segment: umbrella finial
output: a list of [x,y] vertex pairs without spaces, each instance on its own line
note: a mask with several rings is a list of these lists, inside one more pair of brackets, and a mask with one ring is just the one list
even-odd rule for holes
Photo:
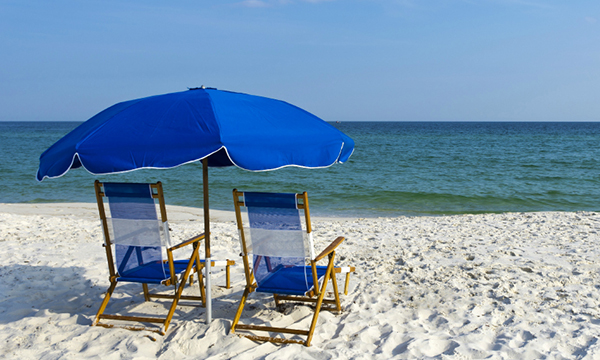
[[188,90],[194,90],[205,89],[207,88],[203,85],[199,86],[201,87],[197,87],[189,88],[188,86]]

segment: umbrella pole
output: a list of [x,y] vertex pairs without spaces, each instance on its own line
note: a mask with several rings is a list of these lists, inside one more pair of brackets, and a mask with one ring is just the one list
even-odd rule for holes
[[212,269],[210,247],[210,228],[209,205],[208,180],[208,162],[207,158],[202,159],[203,181],[203,199],[205,246],[205,265],[206,311],[206,316],[207,324],[210,324],[212,320],[212,305],[211,282],[211,277]]

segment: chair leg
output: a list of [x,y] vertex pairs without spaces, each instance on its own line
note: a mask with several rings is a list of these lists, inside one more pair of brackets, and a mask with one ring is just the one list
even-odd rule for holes
[[100,319],[100,317],[103,313],[117,284],[117,280],[112,280],[108,290],[107,291],[99,309],[93,322],[92,325],[93,326],[97,325]]
[[329,255],[330,261],[328,267],[322,287],[318,298],[313,317],[306,342],[305,341],[305,346],[309,347],[311,342],[321,308],[324,298],[326,287],[330,277],[330,275],[333,271],[333,264],[334,252]]
[[245,290],[242,297],[235,316],[231,326],[231,333],[235,333],[235,328],[237,325],[239,321],[242,314],[245,303],[250,292],[251,292],[248,286],[246,286]]
[[[341,307],[339,295],[336,275],[334,269],[332,268],[330,277],[331,276],[333,287],[334,294],[336,306],[338,313],[341,313]],[[324,287],[323,292],[327,289]]]
[[348,293],[348,289],[350,277],[350,272],[348,272],[346,273],[345,282],[344,291],[344,295],[347,295]]
[[[162,334],[165,334],[167,330],[171,320],[173,316],[179,300],[181,297],[184,288],[187,282],[189,276],[194,265],[194,262],[198,260],[198,256],[197,251],[192,257],[191,261],[189,262],[187,267],[179,284],[175,284],[176,292],[172,303],[162,328],[161,331]],[[201,298],[204,299],[204,297]]]
[[[206,305],[206,301],[204,283],[203,279],[202,270],[204,267],[200,261],[199,256],[198,249],[198,245],[194,243],[194,248],[192,257],[196,272],[198,277],[198,281],[200,293],[202,300],[202,306],[205,307]],[[190,273],[190,285],[192,285],[193,273]]]
[[196,259],[196,271],[198,278],[198,280],[199,288],[202,300],[202,304],[205,308],[206,304],[206,298],[204,282],[204,278],[202,273],[203,267],[198,259]]
[[231,286],[230,283],[230,264],[226,265],[226,287],[228,290]]
[[145,301],[150,301],[148,286],[147,284],[143,283],[143,285],[142,283],[143,289]]
[[173,316],[184,286],[185,281],[181,281],[183,282],[179,285],[168,313],[161,330],[160,333],[164,335],[166,332]]

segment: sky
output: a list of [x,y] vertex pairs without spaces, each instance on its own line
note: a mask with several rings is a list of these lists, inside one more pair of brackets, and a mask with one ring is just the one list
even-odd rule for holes
[[201,85],[286,100],[328,121],[600,121],[600,0],[304,0],[60,1],[0,0],[0,121],[84,121],[116,102],[183,90]]

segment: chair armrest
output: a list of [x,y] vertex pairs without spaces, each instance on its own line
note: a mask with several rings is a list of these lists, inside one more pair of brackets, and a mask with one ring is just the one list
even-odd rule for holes
[[205,233],[198,235],[187,240],[183,242],[168,249],[169,251],[175,250],[194,243],[199,241],[205,238]]
[[318,261],[324,258],[332,252],[343,242],[345,238],[341,236],[337,238],[326,248],[314,259],[314,261]]

